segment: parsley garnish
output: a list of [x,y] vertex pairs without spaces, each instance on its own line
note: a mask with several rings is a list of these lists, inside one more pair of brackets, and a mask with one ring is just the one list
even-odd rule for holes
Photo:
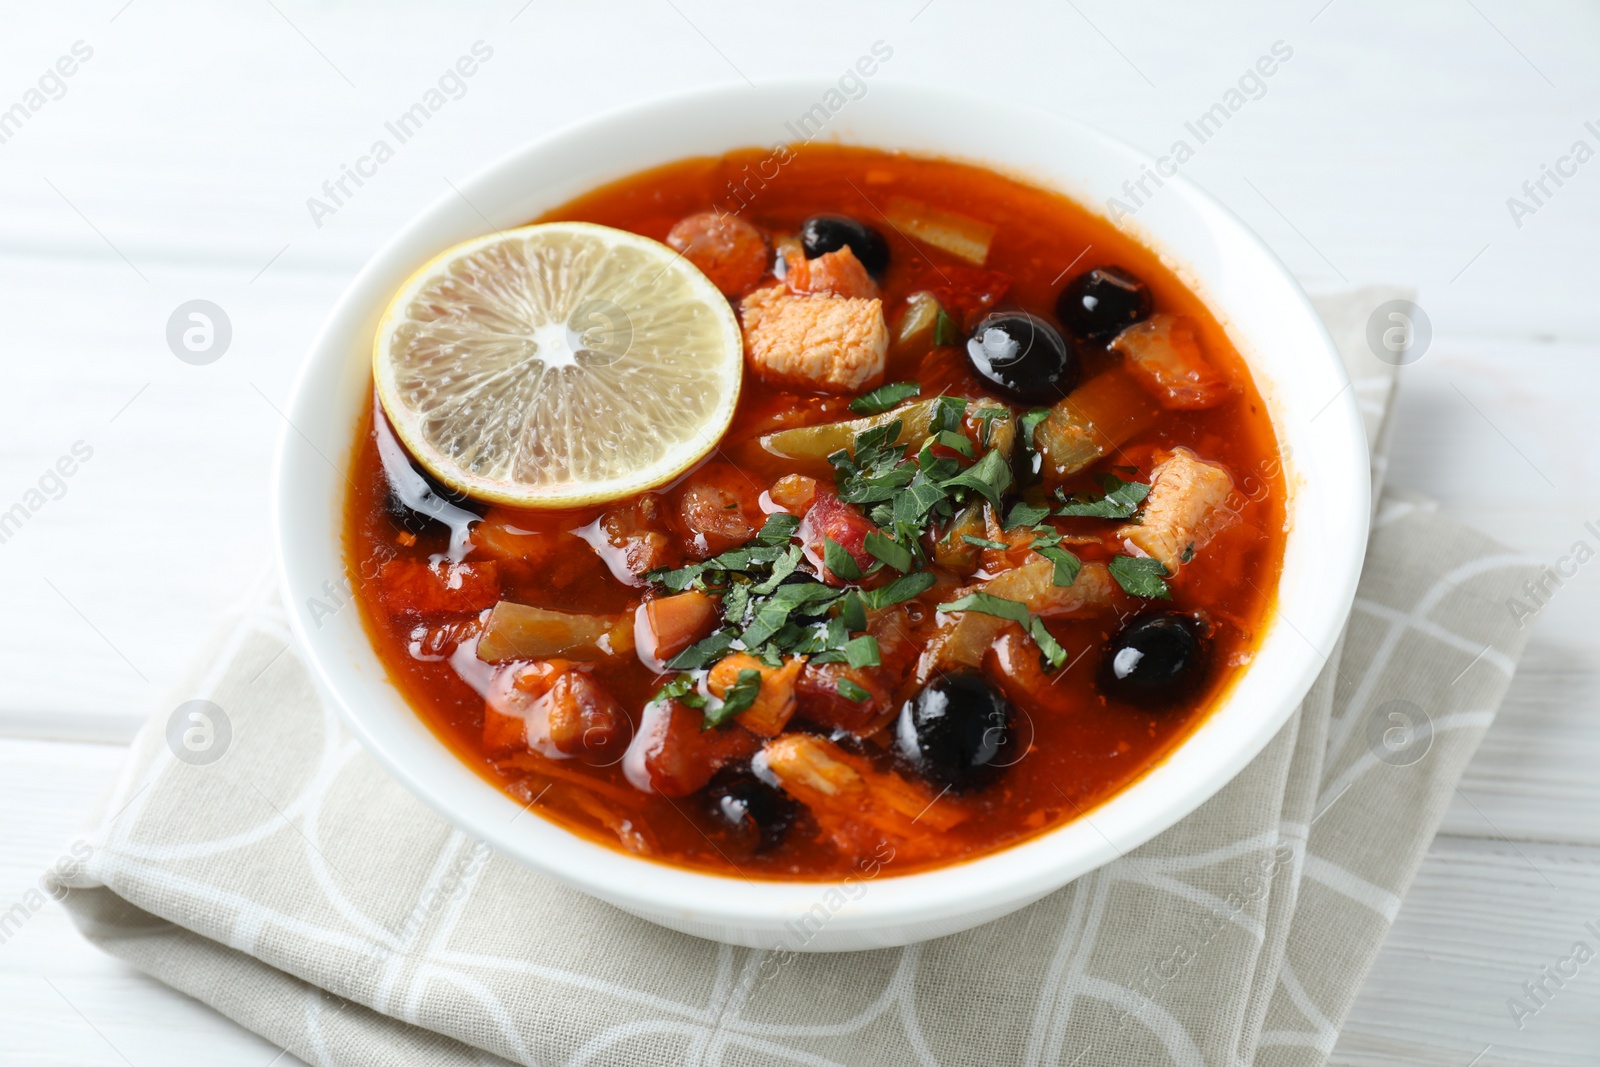
[[841,545],[831,538],[824,538],[824,564],[832,574],[845,581],[856,581],[861,579],[862,573],[856,559]]
[[976,591],[951,602],[939,604],[936,610],[942,613],[950,613],[964,611],[974,611],[1027,625],[1030,615],[1026,605],[1021,602],[980,591]]
[[862,590],[859,595],[861,600],[865,605],[874,609],[878,609],[916,597],[937,583],[935,576],[927,571],[920,571],[901,576],[887,585],[875,590]]
[[860,703],[870,698],[871,693],[854,681],[846,677],[842,677],[838,680],[836,688],[840,695],[853,702]]
[[905,381],[884,384],[852,400],[848,408],[853,412],[866,415],[878,414],[891,409],[903,402],[920,394],[920,385],[913,381]]
[[963,533],[961,537],[963,541],[974,546],[999,551],[1009,551],[1013,546],[1005,542],[996,541]]
[[868,553],[883,563],[902,573],[910,572],[914,567],[915,559],[911,551],[880,531],[871,531],[865,535],[864,547]]
[[1003,523],[1003,529],[1007,531],[1023,526],[1032,526],[1043,521],[1051,514],[1051,508],[1045,505],[1035,505],[1019,500],[1011,509]]
[[878,640],[870,634],[863,634],[846,643],[843,650],[847,664],[853,668],[858,668],[879,666],[881,662]]
[[1195,552],[1195,542],[1189,541],[1180,555],[1180,563],[1188,563],[1193,559]]
[[1171,599],[1171,593],[1166,581],[1168,574],[1164,565],[1157,559],[1145,557],[1117,556],[1109,561],[1109,570],[1112,576],[1125,591],[1134,596],[1157,599]]
[[706,697],[697,691],[695,679],[690,674],[679,674],[671,681],[662,686],[651,699],[650,704],[675,699],[691,707],[702,708],[706,705]]
[[744,668],[739,670],[736,681],[727,690],[720,704],[714,709],[707,709],[704,714],[703,729],[709,729],[720,725],[752,706],[760,691],[762,680],[762,672],[753,668]]
[[1070,498],[1056,514],[1067,517],[1082,517],[1108,519],[1128,519],[1135,514],[1148,495],[1151,486],[1143,483],[1124,481],[1115,475],[1107,474],[1100,479],[1104,492],[1099,498],[1083,493]]
[[954,345],[960,343],[960,333],[953,318],[940,306],[936,314],[933,336],[933,343],[935,347]]
[[946,487],[967,487],[975,490],[995,506],[999,507],[1001,495],[1011,486],[1012,480],[1011,470],[1004,457],[997,451],[991,450],[976,464],[944,482]]
[[1056,670],[1065,664],[1067,657],[1065,650],[1048,630],[1040,616],[1034,616],[1029,623],[1028,630],[1052,669]]
[[1072,585],[1081,569],[1081,561],[1070,550],[1060,547],[1061,535],[1051,527],[1037,526],[1033,528],[1034,538],[1030,546],[1038,554],[1051,561],[1055,565],[1052,581],[1055,586],[1068,586]]

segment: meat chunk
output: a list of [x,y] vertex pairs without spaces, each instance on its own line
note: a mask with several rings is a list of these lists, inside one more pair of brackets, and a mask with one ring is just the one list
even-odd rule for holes
[[899,851],[915,852],[919,840],[926,841],[928,834],[948,830],[969,818],[969,812],[954,799],[938,796],[925,786],[872,766],[865,757],[848,753],[832,742],[810,735],[790,733],[767,742],[752,764],[758,775],[775,781],[785,792],[806,806],[833,843],[847,855],[862,856],[886,842]]
[[878,287],[849,245],[808,260],[796,245],[785,249],[785,283],[792,292],[799,294],[830,294],[842,297],[869,299],[879,297]]
[[772,667],[745,653],[734,653],[724,658],[712,667],[706,681],[707,687],[717,698],[725,698],[743,670],[756,670],[761,676],[760,690],[751,706],[734,717],[734,721],[754,733],[764,737],[772,737],[782,732],[796,709],[796,680],[805,662],[804,657],[790,657],[778,667]]
[[758,738],[736,723],[708,730],[702,729],[704,714],[673,699],[646,704],[640,726],[621,763],[627,779],[636,789],[669,797],[687,796],[704,787],[722,766],[751,756],[759,746]]
[[1142,524],[1123,525],[1116,535],[1161,562],[1172,575],[1219,530],[1237,521],[1237,512],[1225,506],[1233,488],[1232,478],[1223,465],[1202,460],[1187,448],[1179,447],[1164,455],[1157,453],[1158,464],[1152,469],[1151,489],[1144,508]]
[[706,275],[725,295],[736,298],[748,292],[760,282],[767,270],[768,250],[766,238],[754,225],[734,215],[716,212],[705,212],[682,218],[667,235],[666,243]]
[[419,560],[395,559],[384,564],[380,573],[380,599],[386,609],[395,614],[435,615],[446,613],[477,612],[494,605],[500,598],[498,566],[494,561],[454,564],[431,564]]
[[1205,359],[1194,322],[1186,317],[1160,313],[1121,332],[1109,346],[1124,356],[1127,370],[1165,409],[1196,410],[1215,406],[1230,395],[1230,386]]
[[780,385],[842,393],[858,391],[882,376],[889,339],[880,300],[828,295],[796,296],[783,286],[772,286],[754,291],[742,300],[741,311],[747,360],[753,372]]
[[496,672],[486,696],[484,746],[492,754],[525,747],[552,758],[583,756],[605,757],[611,750],[619,750],[626,718],[619,704],[584,668],[565,660],[549,660],[503,668]]
[[762,519],[757,489],[747,476],[727,464],[716,463],[707,465],[694,473],[678,492],[678,517],[687,535],[691,554],[698,559],[704,559],[745,543],[754,537]]
[[643,575],[655,568],[679,564],[681,558],[673,540],[667,532],[667,511],[661,495],[646,492],[630,505],[605,512],[593,524],[575,532],[589,544],[619,581],[632,586],[644,586]]

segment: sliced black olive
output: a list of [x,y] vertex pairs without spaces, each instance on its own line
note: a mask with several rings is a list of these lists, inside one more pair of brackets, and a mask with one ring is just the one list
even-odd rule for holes
[[1047,404],[1059,401],[1077,386],[1080,374],[1080,364],[1076,354],[1056,329],[1042,318],[1023,312],[999,312],[987,316],[977,325],[967,343],[968,360],[975,372],[1005,395],[1024,403]]
[[1142,706],[1168,705],[1193,694],[1200,688],[1208,672],[1207,626],[1196,616],[1166,613],[1143,616],[1130,622],[1112,638],[1105,650],[1099,673],[1101,691],[1114,699]]
[[904,704],[897,724],[897,748],[928,781],[961,792],[988,784],[1012,759],[1006,757],[1006,746],[1012,742],[1014,712],[1009,702],[975,673],[957,673],[937,678]]
[[1086,271],[1071,280],[1059,296],[1056,308],[1057,317],[1072,335],[1082,341],[1108,341],[1124,329],[1149,317],[1153,304],[1151,295],[1145,284],[1129,271],[1117,266],[1103,266]]
[[706,791],[712,822],[728,831],[746,855],[774,847],[783,837],[794,820],[798,810],[795,802],[782,791],[763,782],[749,773],[739,772],[720,777]]
[[878,231],[851,217],[833,214],[819,214],[806,219],[801,228],[800,235],[805,255],[811,259],[847,246],[872,276],[880,279],[888,264],[889,252],[887,242]]

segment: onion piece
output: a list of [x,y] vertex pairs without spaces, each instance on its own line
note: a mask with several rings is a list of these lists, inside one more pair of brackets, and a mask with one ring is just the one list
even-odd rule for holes
[[1090,380],[1052,408],[1049,415],[1035,428],[1035,442],[1048,472],[1058,478],[1081,470],[1114,451],[1136,434],[1152,426],[1159,415],[1159,409],[1146,392],[1124,368],[1116,367]]
[[476,649],[479,660],[495,663],[526,659],[545,659],[555,657],[588,661],[597,661],[634,651],[634,612],[617,615],[592,615],[558,611],[501,600],[491,611]]
[[968,216],[942,210],[908,198],[897,196],[890,198],[885,216],[894,227],[907,235],[980,267],[985,263],[997,227]]

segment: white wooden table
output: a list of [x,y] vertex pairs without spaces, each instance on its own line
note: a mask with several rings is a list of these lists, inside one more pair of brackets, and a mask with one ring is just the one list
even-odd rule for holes
[[[162,704],[197,641],[268,566],[267,471],[289,380],[321,317],[375,246],[447,185],[526,139],[614,105],[704,83],[843,70],[879,39],[895,50],[881,76],[955,82],[1086,118],[1161,152],[1278,40],[1294,54],[1184,169],[1240,213],[1314,289],[1385,280],[1417,286],[1436,337],[1406,379],[1391,476],[1516,547],[1554,563],[1600,519],[1600,324],[1593,309],[1600,286],[1600,161],[1560,163],[1579,139],[1600,151],[1600,10],[1589,4],[1500,0],[1301,0],[1208,6],[1080,0],[1007,9],[955,0],[757,6],[710,0],[634,0],[609,7],[512,0],[471,7],[257,0],[215,4],[101,0],[10,8],[0,38],[0,352],[0,514],[22,502],[28,516],[0,545],[0,912],[62,854],[142,718]],[[1505,1002],[1582,938],[1600,952],[1600,830],[1600,563],[1569,579],[1543,612],[1506,706],[1468,774],[1334,1056],[1345,1064],[1600,1064],[1600,962],[1592,962],[1518,1030]],[[266,1064],[279,1051],[200,1005],[89,949],[52,904],[0,944],[0,1062],[11,1064]],[[305,204],[479,39],[494,55],[425,128],[319,226]],[[234,336],[223,358],[201,367],[175,359],[164,338],[169,314],[195,297],[224,307]],[[45,475],[78,442],[93,455],[58,483]],[[1548,164],[1569,173],[1533,199],[1521,188]],[[38,80],[81,41],[70,78]],[[40,104],[6,128],[4,109]],[[1535,209],[1513,219],[1508,196]]]

